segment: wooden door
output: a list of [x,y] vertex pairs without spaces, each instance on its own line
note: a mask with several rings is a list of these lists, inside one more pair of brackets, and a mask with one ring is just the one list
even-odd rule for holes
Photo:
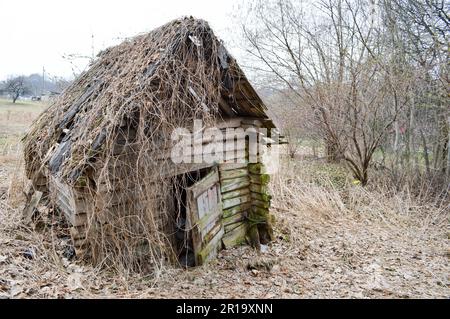
[[219,175],[217,166],[205,177],[187,189],[187,225],[191,232],[192,236],[192,242],[197,266],[201,265],[216,256],[221,247],[221,242],[224,232],[222,221],[222,205],[220,193]]

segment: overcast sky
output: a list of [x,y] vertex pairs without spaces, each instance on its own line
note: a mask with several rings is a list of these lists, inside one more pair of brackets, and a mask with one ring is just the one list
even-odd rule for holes
[[[118,43],[124,38],[148,31],[171,20],[182,16],[189,15],[207,20],[213,28],[216,34],[227,42],[233,40],[231,15],[238,4],[239,0],[96,0],[37,0],[0,0],[0,81],[11,75],[27,75],[33,73],[42,73],[43,66],[48,76],[59,76],[70,77],[73,73],[71,63],[62,57],[67,54],[91,55],[93,46],[96,53],[107,47]],[[75,61],[77,69],[83,69],[88,59],[79,59]]]

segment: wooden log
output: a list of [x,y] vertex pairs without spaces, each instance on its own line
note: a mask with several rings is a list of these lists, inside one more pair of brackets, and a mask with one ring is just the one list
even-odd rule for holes
[[249,174],[250,181],[255,184],[264,185],[268,185],[270,181],[270,175],[266,174],[262,174],[258,175],[254,174]]
[[237,118],[233,117],[235,118],[228,119],[224,121],[220,122],[219,122],[214,126],[220,129],[232,128],[236,128],[240,127],[241,123],[241,118]]
[[250,182],[247,176],[243,177],[238,178],[221,181],[221,192],[222,194],[227,192],[246,187],[250,185]]
[[228,157],[218,163],[219,164],[224,165],[235,164],[239,164],[248,163],[246,154],[241,154],[241,152],[239,152],[239,154],[232,158]]
[[239,163],[223,164],[219,165],[219,171],[225,171],[238,169],[247,168],[248,163],[244,162],[246,163]]
[[63,212],[66,216],[66,218],[70,218],[68,216],[74,213],[75,212],[73,204],[72,206],[69,201],[65,199],[65,197],[61,194],[57,194],[55,199],[54,200],[55,203],[58,209]]
[[[185,156],[188,158],[201,155],[211,155],[218,152],[223,154],[224,158],[226,154],[231,154],[233,151],[245,151],[246,147],[246,139],[240,139],[236,141],[213,141],[208,143],[200,144],[190,144],[181,146],[180,153],[184,154],[184,151],[181,151],[181,149],[186,149],[190,148],[189,156]],[[172,154],[173,148],[171,148],[158,154],[155,158],[157,160],[163,160],[172,158]],[[174,156],[175,160],[182,159],[184,158],[183,154],[178,156]],[[239,152],[244,153],[246,152]]]
[[222,241],[226,249],[236,246],[245,242],[246,241],[246,237],[247,227],[246,223],[243,223],[243,224],[236,228],[231,231],[223,236]]
[[223,210],[223,218],[227,218],[234,215],[241,213],[241,214],[247,211],[251,208],[251,203],[249,202],[242,204],[226,209]]
[[265,202],[270,202],[272,197],[272,196],[268,194],[264,194],[251,192],[251,199],[253,200],[257,200]]
[[253,206],[252,206],[251,210],[255,217],[256,216],[260,216],[258,217],[264,218],[269,215],[269,210],[268,208],[264,208]]
[[248,187],[245,187],[240,189],[224,193],[222,193],[222,200],[225,200],[234,198],[242,196],[247,195],[251,192],[250,191]]
[[241,122],[242,124],[247,126],[250,127],[261,127],[262,125],[261,121],[258,119],[254,119],[248,118],[250,119],[244,118],[243,118]]
[[246,224],[245,221],[241,220],[242,221],[238,221],[238,222],[226,225],[224,225],[224,229],[225,233],[227,233],[231,232],[235,229],[243,225],[244,224]]
[[258,175],[262,174],[266,174],[268,173],[266,167],[261,163],[252,163],[248,165],[248,167],[249,173]]
[[252,205],[259,208],[268,209],[270,208],[270,201],[264,201],[256,200],[252,200]]
[[255,193],[264,194],[268,194],[269,192],[268,186],[267,185],[251,184],[250,183],[250,188],[251,192]]
[[71,145],[71,140],[68,140],[61,142],[53,153],[48,165],[52,173],[55,173],[59,171],[60,167],[68,155],[70,151]]
[[244,177],[248,175],[248,171],[246,168],[242,168],[242,169],[229,170],[220,172],[220,179],[223,180],[233,179],[241,177]]
[[187,173],[200,170],[206,168],[214,166],[214,164],[203,162],[201,163],[183,163],[175,164],[168,166],[164,166],[160,169],[155,177],[170,177]]
[[70,199],[71,201],[74,196],[71,187],[62,181],[52,175],[50,175],[49,186],[51,193],[56,194],[60,194],[64,196],[70,204]]
[[245,195],[243,196],[242,196],[226,200],[223,200],[223,209],[227,209],[241,204],[246,203],[250,201],[250,197],[249,195]]
[[[190,163],[194,161],[193,156],[189,156],[185,157],[184,156],[168,158],[178,165],[204,165],[204,167],[212,166],[216,164],[221,164],[242,163],[246,163],[246,153],[241,150],[237,152],[229,152],[223,153],[222,159],[214,162],[215,163],[208,163],[203,156],[201,159],[201,163]],[[165,161],[168,159],[166,158],[158,160],[161,161]],[[206,154],[208,156],[212,154]],[[193,170],[187,170],[188,172]]]
[[244,215],[245,211],[235,214],[221,220],[224,225],[225,226],[237,223],[242,221],[245,220],[246,216]]
[[221,97],[219,100],[219,106],[222,111],[228,116],[235,116],[236,114],[232,109],[230,105]]

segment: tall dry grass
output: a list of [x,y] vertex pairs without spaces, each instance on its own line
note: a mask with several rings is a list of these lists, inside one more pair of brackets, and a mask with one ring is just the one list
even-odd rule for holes
[[340,166],[317,161],[301,161],[284,158],[278,173],[272,177],[271,189],[273,196],[273,210],[296,215],[300,218],[305,215],[312,216],[318,220],[345,219],[379,221],[389,228],[396,229],[413,225],[424,232],[447,228],[450,215],[450,199],[448,191],[444,189],[437,192],[430,183],[422,182],[423,189],[417,189],[418,183],[393,184],[390,179],[379,175],[366,188],[360,185]]

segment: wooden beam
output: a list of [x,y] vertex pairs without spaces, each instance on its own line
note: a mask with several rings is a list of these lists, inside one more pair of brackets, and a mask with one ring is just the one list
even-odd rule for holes
[[245,176],[243,177],[242,177],[221,181],[221,192],[224,193],[238,189],[245,187],[250,185],[249,177]]
[[220,108],[223,112],[225,114],[228,116],[234,116],[238,113],[235,113],[231,107],[225,100],[222,96],[219,101],[219,106]]

